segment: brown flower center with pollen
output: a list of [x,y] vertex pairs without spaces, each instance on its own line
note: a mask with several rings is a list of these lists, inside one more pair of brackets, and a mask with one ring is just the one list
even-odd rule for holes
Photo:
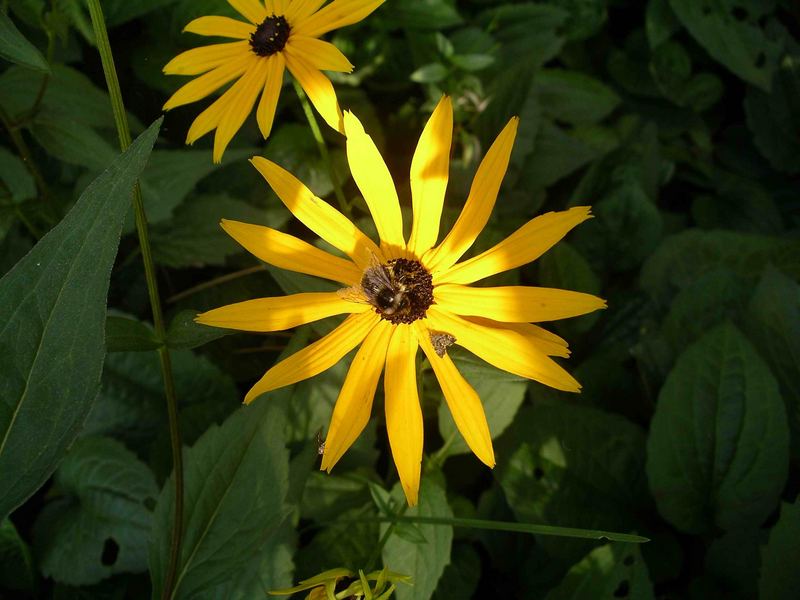
[[362,290],[367,299],[374,307],[377,314],[394,324],[408,324],[424,317],[428,308],[433,304],[433,289],[432,276],[419,261],[401,258],[389,260],[385,263],[372,266],[365,270],[361,283]]
[[251,34],[250,41],[251,46],[254,53],[260,56],[270,56],[284,49],[290,34],[290,27],[284,16],[277,16],[274,14],[265,19],[257,28],[255,32]]

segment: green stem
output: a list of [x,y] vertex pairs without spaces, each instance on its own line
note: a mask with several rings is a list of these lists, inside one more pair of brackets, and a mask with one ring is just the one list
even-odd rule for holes
[[366,573],[372,572],[381,556],[383,548],[393,533],[397,524],[404,515],[408,508],[408,504],[404,502],[402,506],[395,515],[384,518],[377,518],[381,522],[388,522],[390,523],[386,530],[381,537],[367,564],[365,571]]
[[[171,598],[180,555],[183,518],[183,477],[182,448],[178,424],[178,409],[169,351],[165,345],[158,349],[166,399],[173,463],[175,491],[175,505],[169,564],[164,583],[163,598]],[[121,148],[125,151],[131,144],[131,135],[105,23],[99,0],[87,0],[97,45],[101,58],[112,106]],[[153,261],[146,216],[140,187],[137,182],[133,192],[133,204],[137,229],[144,267],[155,332],[158,339],[164,341],[166,337],[165,327],[158,289],[155,265]]]
[[337,200],[343,213],[352,220],[352,210],[344,195],[329,153],[317,121],[307,97],[304,91],[298,82],[294,79],[292,79],[295,91],[300,101],[320,154],[327,167]]

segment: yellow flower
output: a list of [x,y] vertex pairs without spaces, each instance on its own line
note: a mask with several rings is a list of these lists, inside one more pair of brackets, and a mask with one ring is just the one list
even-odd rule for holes
[[164,111],[201,100],[229,82],[237,80],[226,92],[195,119],[186,136],[188,145],[216,128],[213,156],[214,162],[220,162],[226,147],[252,110],[260,94],[256,115],[259,128],[265,139],[270,133],[286,67],[302,87],[319,113],[332,128],[342,131],[342,116],[332,84],[321,70],[351,72],[353,67],[345,56],[333,45],[318,38],[329,31],[359,22],[381,5],[384,0],[335,0],[323,8],[324,0],[240,0],[227,0],[248,22],[221,16],[204,16],[191,21],[183,31],[208,36],[216,36],[240,40],[197,48],[181,53],[164,67],[164,74],[199,76],[180,88],[164,105]]
[[372,214],[381,242],[377,245],[336,209],[315,196],[288,172],[262,157],[251,161],[291,212],[316,234],[348,257],[335,256],[290,235],[266,227],[224,220],[221,226],[250,253],[274,266],[335,281],[345,287],[338,292],[300,294],[242,302],[198,315],[199,323],[238,330],[267,332],[283,330],[342,313],[349,316],[332,332],[270,368],[245,396],[246,403],[267,392],[314,376],[331,367],[360,344],[333,410],[321,467],[329,472],[367,424],[376,387],[384,368],[385,416],[391,450],[409,505],[417,502],[423,446],[423,421],[418,395],[415,357],[420,346],[439,382],[458,429],[475,455],[491,468],[495,463],[491,437],[480,399],[447,354],[448,345],[458,344],[495,367],[561,390],[577,392],[581,385],[550,357],[568,357],[567,342],[534,323],[577,316],[605,307],[605,301],[591,295],[570,291],[527,286],[469,287],[476,281],[534,261],[591,214],[588,206],[547,213],[528,222],[494,247],[459,263],[488,221],[509,160],[519,120],[513,117],[492,145],[479,166],[463,211],[450,232],[437,244],[448,173],[453,124],[451,99],[444,97],[421,134],[411,165],[413,220],[409,242],[405,242],[400,204],[388,170],[374,143],[352,112],[344,115],[347,156],[352,174]]

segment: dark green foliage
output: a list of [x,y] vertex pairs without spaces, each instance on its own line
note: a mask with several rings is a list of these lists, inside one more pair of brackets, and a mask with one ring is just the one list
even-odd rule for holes
[[[442,93],[453,97],[455,120],[449,183],[439,239],[456,220],[480,160],[512,115],[521,117],[516,142],[492,217],[466,258],[490,247],[539,213],[590,204],[594,216],[534,264],[496,276],[486,285],[538,285],[586,292],[607,298],[608,310],[543,325],[569,341],[571,357],[557,360],[583,384],[581,395],[564,394],[498,370],[455,346],[448,353],[482,398],[498,464],[492,472],[474,458],[458,432],[427,361],[418,355],[425,439],[420,507],[406,509],[386,436],[382,382],[363,433],[330,474],[320,472],[318,452],[354,352],[318,377],[278,390],[242,408],[245,391],[272,365],[331,331],[341,318],[326,319],[288,332],[249,334],[198,325],[196,313],[253,298],[337,289],[336,284],[266,266],[245,252],[218,225],[225,218],[274,227],[331,251],[293,217],[246,159],[260,154],[290,171],[323,199],[337,206],[334,183],[288,80],[282,91],[271,138],[263,140],[251,115],[218,165],[211,162],[211,134],[185,147],[186,129],[212,98],[173,111],[148,131],[168,96],[189,78],[163,75],[162,66],[184,49],[225,41],[181,32],[189,21],[203,15],[237,16],[226,0],[101,0],[132,131],[141,138],[120,158],[116,128],[85,0],[10,0],[0,3],[0,287],[0,599],[161,599],[173,528],[174,484],[159,348],[170,350],[187,486],[174,599],[251,600],[331,568],[392,569],[414,578],[395,593],[400,600],[660,598],[795,599],[800,588],[800,203],[800,11],[788,0],[391,0],[362,22],[324,35],[356,65],[353,74],[330,73],[341,107],[357,114],[383,154],[399,191],[407,234],[412,220],[408,173],[418,136]],[[156,335],[130,201],[134,181],[141,181],[167,332]],[[455,526],[455,518],[636,533],[651,540],[640,545]],[[357,226],[374,238],[377,233],[346,163],[343,138],[318,120]],[[444,524],[385,521],[399,514],[444,518]]]

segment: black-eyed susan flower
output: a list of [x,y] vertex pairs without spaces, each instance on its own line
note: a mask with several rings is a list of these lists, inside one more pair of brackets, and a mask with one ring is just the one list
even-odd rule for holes
[[345,56],[332,44],[317,38],[328,32],[361,21],[382,4],[384,0],[335,0],[323,7],[325,0],[226,0],[246,21],[220,16],[204,16],[189,22],[184,31],[206,36],[230,38],[238,41],[210,45],[182,52],[164,67],[165,74],[198,76],[175,92],[163,107],[168,110],[203,99],[230,82],[236,82],[194,120],[187,135],[188,145],[215,129],[213,160],[219,163],[228,144],[258,102],[256,110],[257,123],[264,138],[270,133],[286,68],[297,81],[319,113],[332,128],[342,131],[341,113],[332,84],[322,71],[351,72],[353,67]]
[[[340,599],[387,600],[391,597],[398,583],[410,584],[411,577],[384,569],[367,574],[359,569],[357,577],[353,572],[343,568],[336,568],[324,572],[302,581],[296,586],[290,588],[268,591],[272,595],[289,595],[308,590],[307,600],[333,600]],[[336,592],[337,587],[343,587],[342,591]]]
[[450,232],[437,244],[448,174],[453,123],[451,101],[443,97],[423,131],[410,166],[413,219],[409,240],[405,240],[400,205],[392,178],[373,141],[352,112],[344,115],[347,156],[352,174],[373,217],[380,239],[378,245],[333,207],[313,195],[302,183],[276,164],[259,157],[251,161],[286,206],[307,227],[346,256],[338,257],[278,230],[234,221],[222,221],[222,227],[247,250],[271,265],[339,282],[340,292],[310,293],[252,300],[212,310],[198,316],[199,323],[226,328],[260,332],[279,331],[335,315],[349,315],[332,332],[270,368],[245,396],[247,404],[266,392],[318,375],[359,345],[334,408],[324,449],[322,468],[329,472],[367,424],[379,378],[384,371],[385,413],[391,451],[409,504],[417,503],[423,447],[423,421],[418,395],[415,357],[420,346],[432,366],[457,427],[476,456],[491,468],[495,463],[491,437],[480,399],[448,355],[447,348],[456,343],[497,368],[570,392],[579,392],[580,384],[550,357],[568,357],[567,342],[534,323],[582,315],[604,307],[603,299],[572,291],[527,286],[473,287],[474,282],[534,261],[591,214],[587,206],[537,216],[493,247],[467,260],[461,260],[489,220],[510,157],[519,119],[513,118],[490,147],[478,168],[464,208]]

